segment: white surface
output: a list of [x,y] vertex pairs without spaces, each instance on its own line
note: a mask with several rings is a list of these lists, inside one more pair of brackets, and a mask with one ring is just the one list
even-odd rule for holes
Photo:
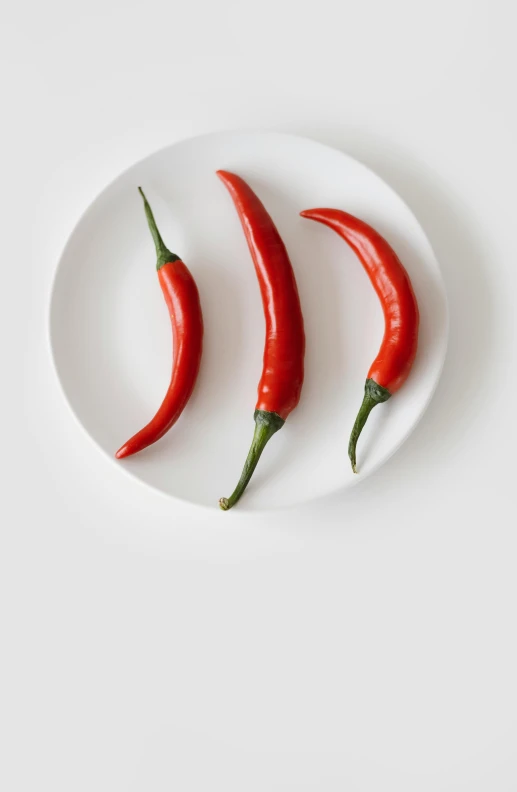
[[[298,284],[306,332],[305,381],[300,405],[268,448],[238,508],[273,509],[305,503],[358,483],[347,457],[348,438],[363,395],[365,376],[382,340],[383,320],[378,299],[353,252],[336,235],[298,216],[303,207],[326,206],[345,208],[373,225],[393,244],[410,275],[420,310],[419,349],[409,380],[394,400],[372,414],[357,449],[360,474],[364,478],[393,454],[415,426],[429,402],[443,366],[447,339],[447,307],[442,277],[427,238],[411,212],[388,186],[361,164],[338,151],[304,138],[277,133],[227,133],[195,137],[162,150],[127,170],[96,199],[75,228],[59,263],[51,300],[50,337],[56,369],[70,406],[87,432],[114,463],[164,494],[216,509],[222,493],[229,496],[237,482],[253,435],[253,415],[264,347],[264,321],[259,289],[241,225],[228,194],[214,174],[219,167],[238,173],[256,190],[272,215],[290,254]],[[126,461],[113,460],[114,451],[151,419],[162,400],[170,379],[171,353],[170,323],[155,273],[154,248],[137,188],[144,185],[166,243],[188,263],[200,291],[205,331],[202,365],[196,390],[179,423],[157,444]]]
[[[206,791],[342,792],[513,792],[516,787],[517,701],[515,471],[515,298],[517,287],[515,228],[516,145],[514,10],[502,1],[315,3],[264,0],[259,6],[232,2],[152,2],[138,6],[107,0],[82,5],[31,1],[5,7],[0,32],[2,135],[1,159],[2,277],[0,318],[2,353],[1,634],[1,789],[89,792]],[[46,306],[56,261],[75,221],[104,186],[131,163],[185,135],[237,126],[292,131],[335,145],[373,168],[405,199],[431,240],[447,284],[451,321],[448,357],[435,397],[417,430],[385,467],[341,497],[287,514],[199,513],[137,486],[100,455],[64,407],[46,351]]]

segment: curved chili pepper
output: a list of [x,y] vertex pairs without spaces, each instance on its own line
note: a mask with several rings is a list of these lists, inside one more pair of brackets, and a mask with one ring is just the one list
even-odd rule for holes
[[118,450],[115,456],[120,459],[136,453],[160,439],[170,429],[180,416],[192,393],[198,374],[202,352],[203,324],[200,301],[197,286],[189,270],[179,257],[167,249],[157,228],[152,211],[140,186],[139,189],[143,199],[148,223],[156,248],[158,277],[169,312],[172,326],[174,354],[170,384],[164,399],[153,419]]
[[351,433],[348,450],[353,471],[356,472],[356,449],[357,441],[371,411],[375,405],[384,402],[403,385],[408,376],[417,351],[419,316],[418,306],[408,274],[394,251],[384,238],[368,224],[343,211],[333,209],[321,208],[301,212],[302,216],[323,223],[337,232],[356,253],[364,267],[381,302],[385,320],[385,332],[379,352],[371,366],[366,379],[364,398]]
[[256,271],[263,303],[266,325],[263,371],[258,388],[258,397],[254,417],[256,425],[253,440],[241,477],[233,494],[228,498],[221,498],[219,502],[221,509],[227,510],[237,503],[249,482],[265,446],[274,433],[283,426],[287,417],[299,402],[303,382],[305,342],[303,320],[295,278],[286,248],[270,216],[261,202],[244,180],[235,174],[220,170],[217,174],[229,191],[239,215]]

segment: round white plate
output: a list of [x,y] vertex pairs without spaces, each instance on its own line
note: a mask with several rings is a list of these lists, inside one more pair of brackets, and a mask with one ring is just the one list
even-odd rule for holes
[[[380,178],[354,159],[309,139],[274,133],[220,133],[188,140],[164,149],[133,166],[103,191],[76,225],[59,262],[51,299],[50,336],[55,365],[65,396],[81,424],[114,464],[163,493],[198,504],[217,508],[218,497],[230,495],[239,477],[252,437],[257,385],[261,374],[264,333],[263,311],[254,269],[233,203],[214,171],[220,168],[236,172],[250,184],[270,212],[286,244],[298,282],[307,338],[305,381],[301,401],[280,432],[273,437],[238,508],[273,508],[303,503],[356,483],[384,463],[410,433],[427,406],[438,380],[445,355],[448,328],[446,298],[439,267],[426,236],[407,206]],[[298,216],[301,210],[319,206],[342,208],[372,224],[392,244],[409,272],[420,307],[421,321],[418,356],[408,381],[397,395],[373,411],[358,445],[358,477],[352,473],[347,454],[348,437],[362,398],[365,377],[383,336],[383,318],[378,300],[361,265],[344,241],[329,229]],[[183,258],[196,280],[200,292],[205,324],[204,351],[196,389],[180,420],[163,439],[134,457],[116,462],[114,452],[153,416],[165,393],[170,378],[172,349],[170,321],[156,275],[154,250],[137,185],[144,187],[166,245]]]

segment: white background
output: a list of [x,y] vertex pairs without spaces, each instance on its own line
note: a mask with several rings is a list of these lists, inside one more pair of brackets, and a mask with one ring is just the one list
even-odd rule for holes
[[[516,122],[514,17],[506,0],[367,1],[221,0],[68,3],[3,3],[0,39],[2,276],[1,281],[1,518],[0,787],[6,790],[236,792],[315,790],[358,792],[512,791],[517,789],[517,700],[515,470]],[[183,136],[231,127],[274,129],[309,135],[347,151],[373,168],[406,200],[425,229],[441,263],[451,306],[450,346],[443,377],[427,414],[409,441],[380,472],[338,499],[278,515],[198,512],[146,490],[112,467],[81,432],[62,400],[49,359],[46,337],[46,304],[57,258],[76,219],[106,183],[139,158]]]

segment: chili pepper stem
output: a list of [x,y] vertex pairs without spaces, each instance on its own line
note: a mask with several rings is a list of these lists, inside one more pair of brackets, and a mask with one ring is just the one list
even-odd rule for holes
[[167,263],[181,260],[178,256],[170,251],[165,245],[156,224],[152,210],[141,187],[139,185],[138,189],[143,199],[145,212],[152,237],[155,244],[157,259],[156,269],[158,270]]
[[285,422],[277,413],[260,410],[256,410],[254,415],[255,423],[255,429],[252,443],[239,481],[232,495],[228,498],[220,498],[219,505],[222,510],[226,511],[233,507],[238,501],[247,487],[263,451],[270,438],[282,427]]
[[357,474],[356,459],[356,448],[359,437],[372,409],[378,404],[386,401],[392,396],[390,392],[371,379],[367,379],[365,385],[365,394],[351,433],[348,448],[348,452],[353,472]]

